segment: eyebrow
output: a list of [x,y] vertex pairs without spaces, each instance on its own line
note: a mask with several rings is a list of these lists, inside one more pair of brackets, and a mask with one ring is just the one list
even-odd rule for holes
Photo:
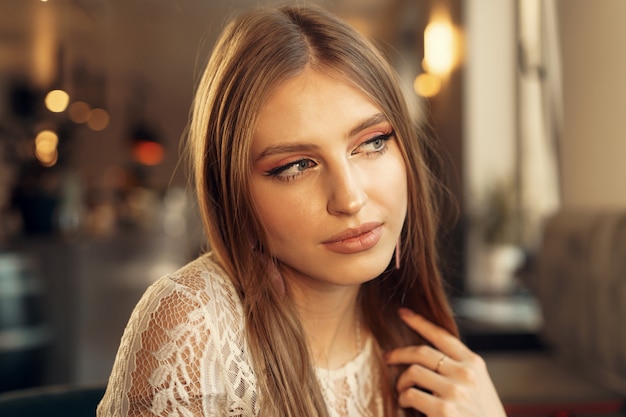
[[365,119],[352,128],[349,132],[348,137],[353,136],[362,131],[370,127],[384,122],[388,122],[388,118],[382,113],[377,113]]
[[[298,143],[294,144],[281,144],[269,147],[263,150],[256,159],[259,160],[268,156],[286,153],[315,151],[320,149],[319,145],[307,143]],[[370,127],[384,122],[388,122],[388,118],[382,113],[377,113],[357,123],[349,132],[347,136],[349,137],[353,136]]]

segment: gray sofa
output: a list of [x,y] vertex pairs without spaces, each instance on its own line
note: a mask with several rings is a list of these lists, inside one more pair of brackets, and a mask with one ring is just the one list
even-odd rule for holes
[[555,354],[589,378],[626,396],[626,211],[608,211],[562,211],[548,220],[545,226],[542,246],[538,254],[537,272],[530,285],[540,304],[544,320],[543,337]]

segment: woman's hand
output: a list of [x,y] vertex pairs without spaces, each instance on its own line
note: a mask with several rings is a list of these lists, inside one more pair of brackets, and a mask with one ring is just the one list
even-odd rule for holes
[[395,349],[385,354],[386,363],[390,365],[408,365],[407,369],[401,374],[397,382],[397,388],[399,395],[399,405],[403,408],[413,408],[431,417],[506,417],[504,409],[488,373],[485,363],[482,358],[470,350],[456,337],[408,309],[401,309],[399,313],[403,321],[410,327],[432,343],[433,347],[425,345],[419,346],[409,346]]

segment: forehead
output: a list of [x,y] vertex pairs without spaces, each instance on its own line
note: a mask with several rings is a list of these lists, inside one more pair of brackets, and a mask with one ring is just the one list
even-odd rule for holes
[[355,123],[362,119],[381,112],[380,108],[364,93],[343,77],[330,75],[310,69],[305,70],[274,87],[261,109],[259,113],[254,133],[255,140],[264,136],[310,138],[331,133],[335,135],[340,132],[348,133]]

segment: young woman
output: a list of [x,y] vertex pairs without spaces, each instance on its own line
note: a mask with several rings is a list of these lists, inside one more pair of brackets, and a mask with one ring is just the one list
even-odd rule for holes
[[421,137],[403,98],[393,70],[374,47],[337,18],[314,8],[262,9],[236,18],[222,33],[198,87],[189,133],[197,196],[211,251],[151,286],[137,306],[124,333],[106,394],[98,409],[98,416],[394,416],[403,415],[503,417],[505,414],[482,360],[461,343],[442,287],[435,244],[438,219],[433,197],[435,180],[425,159],[425,138]]

